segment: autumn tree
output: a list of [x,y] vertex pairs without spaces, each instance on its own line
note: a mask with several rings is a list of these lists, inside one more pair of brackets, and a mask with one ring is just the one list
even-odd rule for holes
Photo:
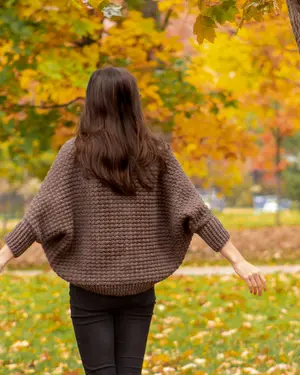
[[[130,69],[138,79],[147,120],[154,125],[169,126],[172,118],[174,103],[179,100],[183,102],[193,93],[193,88],[186,84],[180,85],[179,77],[182,69],[181,60],[178,55],[182,47],[177,37],[169,37],[164,30],[158,30],[153,19],[143,17],[142,12],[130,9],[126,17],[111,26],[100,10],[86,7],[73,7],[71,12],[67,3],[59,0],[52,1],[51,6],[47,6],[41,1],[30,3],[22,1],[5,1],[0,7],[1,38],[0,43],[0,78],[1,82],[0,95],[0,114],[1,160],[1,174],[14,180],[17,174],[22,180],[24,175],[44,175],[54,157],[55,151],[73,132],[82,106],[87,82],[90,75],[94,70],[106,64],[124,66]],[[169,84],[175,81],[171,91]]]
[[[300,85],[300,76],[299,63],[292,34],[288,22],[287,8],[284,6],[280,17],[269,16],[263,23],[252,22],[244,25],[238,35],[233,36],[229,29],[219,32],[214,44],[208,43],[194,46],[198,52],[194,57],[190,67],[192,80],[207,90],[212,89],[220,91],[227,89],[235,101],[239,103],[237,111],[229,107],[221,112],[233,121],[236,121],[240,126],[256,135],[256,139],[262,143],[263,147],[254,159],[267,170],[276,173],[277,185],[277,200],[280,201],[281,185],[281,173],[285,164],[282,157],[284,139],[293,134],[299,129],[299,107],[297,101]],[[273,30],[272,34],[267,34],[266,30]],[[279,212],[276,220],[279,224]]]
[[[193,117],[195,125],[206,112],[206,122],[213,119],[216,107],[230,104],[226,93],[217,93],[213,90],[204,91],[188,79],[189,57],[184,55],[182,44],[177,36],[170,36],[166,30],[169,22],[178,17],[183,8],[182,2],[173,2],[171,11],[169,2],[131,1],[126,3],[126,17],[105,17],[105,7],[97,7],[98,1],[82,2],[71,1],[72,8],[68,3],[57,0],[46,6],[41,0],[31,4],[24,0],[16,1],[7,0],[0,6],[1,38],[1,79],[2,83],[0,97],[1,120],[0,135],[2,143],[1,154],[1,175],[14,180],[17,173],[21,180],[29,176],[44,176],[55,154],[55,149],[72,134],[82,107],[86,84],[91,73],[96,69],[107,64],[127,67],[132,71],[138,80],[147,121],[167,133],[171,132],[175,125],[179,130],[179,121]],[[218,146],[217,159],[228,159],[228,169],[230,158],[242,161],[246,153],[238,149],[238,144],[232,141],[225,146]],[[232,139],[242,138],[241,131],[231,123],[230,132]],[[209,141],[212,145],[219,133],[225,130],[216,126],[214,135]],[[225,190],[229,188],[225,182],[230,180],[217,181],[218,174],[215,174],[216,184],[225,186]],[[187,10],[192,13],[197,13],[197,1]],[[203,127],[199,126],[200,137],[206,138]],[[109,16],[118,13],[117,8],[112,10]],[[203,153],[202,165],[208,156]],[[198,174],[204,172],[200,165]],[[221,123],[221,118],[214,123]]]
[[275,173],[277,203],[276,224],[280,226],[280,204],[282,192],[282,172],[288,165],[286,161],[283,157],[284,153],[284,142],[286,138],[296,133],[300,129],[299,114],[299,107],[296,98],[299,94],[300,82],[300,73],[299,75],[300,62],[294,56],[293,40],[289,37],[290,33],[286,23],[277,20],[276,25],[277,27],[272,39],[267,44],[263,37],[264,30],[254,27],[255,33],[259,32],[261,38],[259,42],[255,42],[253,37],[250,39],[257,44],[256,50],[252,55],[255,62],[254,66],[260,69],[262,77],[257,88],[257,92],[252,92],[252,97],[260,108],[258,124],[265,134],[269,136],[263,147],[273,150],[264,160],[261,156],[262,152],[258,157],[263,164],[266,171]]
[[[233,29],[227,22],[229,15],[233,20],[239,7],[235,2],[209,3],[196,1],[140,0],[121,2],[122,8],[107,1],[53,0],[50,7],[40,0],[32,3],[22,0],[5,0],[0,6],[1,37],[0,42],[0,77],[1,81],[0,102],[1,175],[14,180],[17,173],[21,180],[32,175],[43,177],[55,154],[57,148],[72,134],[83,104],[86,83],[92,71],[107,64],[128,67],[138,79],[147,121],[164,132],[172,134],[173,146],[189,175],[199,179],[204,186],[210,187],[215,186],[225,192],[242,179],[241,168],[245,160],[254,152],[253,131],[245,114],[252,111],[239,110],[246,103],[253,102],[244,93],[250,80],[242,80],[244,89],[239,82],[234,88],[232,74],[239,74],[227,62],[231,55],[233,64],[244,63],[252,79],[262,82],[260,69],[250,67],[248,61],[255,61],[255,56],[248,57],[256,43],[246,27],[254,13],[248,17],[241,31],[242,43],[239,35],[232,39]],[[183,53],[183,47],[178,36],[170,36],[167,31],[169,23],[181,16],[182,12],[198,17],[194,28],[200,43],[205,39],[214,40],[216,33],[219,34],[215,52],[206,44],[196,47],[191,58]],[[232,80],[215,81],[225,68]],[[208,18],[223,26],[223,33],[217,30]],[[226,63],[222,67],[216,65],[224,56]],[[239,57],[235,52],[236,45],[240,46]],[[226,53],[218,57],[220,49]],[[264,28],[265,23],[254,23]],[[271,16],[270,23],[273,28],[274,22]],[[224,45],[224,37],[229,39]],[[259,91],[251,89],[251,94]],[[287,83],[286,75],[282,82]],[[211,79],[207,79],[213,71]]]
[[210,190],[214,187],[223,194],[229,194],[231,189],[242,182],[243,170],[243,165],[248,157],[253,156],[256,150],[255,143],[255,135],[248,130],[247,127],[243,127],[232,118],[226,117],[226,111],[233,113],[238,110],[235,107],[235,101],[229,96],[225,96],[224,92],[216,92],[216,101],[207,102],[198,108],[193,107],[185,108],[189,112],[188,116],[179,112],[175,119],[175,123],[173,131],[173,146],[177,156],[187,173],[202,185],[202,187]]
[[[125,1],[83,0],[71,0],[77,6],[87,5],[91,7],[101,7],[113,6],[118,3],[124,6],[135,7],[137,6],[142,7],[143,12],[146,17],[152,17],[156,20],[157,25],[161,25],[161,16],[158,11],[158,8],[165,10],[166,20],[173,14],[184,11],[187,7],[191,9],[197,8],[197,17],[194,26],[194,31],[200,44],[205,39],[212,41],[216,38],[216,29],[226,25],[229,21],[236,29],[231,31],[236,35],[240,28],[248,21],[254,20],[259,22],[263,20],[265,15],[273,14],[274,15],[279,15],[283,4],[282,0],[212,0],[187,0],[183,1],[177,0],[129,0]],[[293,31],[299,49],[300,51],[300,5],[299,0],[287,0],[288,12]]]

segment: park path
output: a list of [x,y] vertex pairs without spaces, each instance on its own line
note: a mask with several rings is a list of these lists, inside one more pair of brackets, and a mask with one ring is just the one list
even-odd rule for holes
[[[205,266],[201,267],[182,267],[175,271],[174,275],[227,275],[234,274],[235,272],[231,266]],[[300,272],[300,263],[295,265],[274,265],[270,266],[266,265],[256,266],[261,272],[263,274],[267,274],[276,272],[295,273]],[[3,273],[13,274],[17,275],[26,276],[34,276],[45,272],[41,270],[16,270],[10,271],[4,270]],[[51,269],[47,274],[56,274]]]

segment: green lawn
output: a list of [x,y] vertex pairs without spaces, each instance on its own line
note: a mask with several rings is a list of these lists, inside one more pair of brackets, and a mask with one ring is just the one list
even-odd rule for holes
[[[253,228],[267,227],[271,226],[275,226],[275,214],[271,213],[255,213],[253,209],[238,209],[229,208],[225,209],[223,213],[215,213],[218,218],[219,218],[226,228],[232,229]],[[281,225],[300,225],[300,211],[292,210],[286,210],[281,212]]]
[[[266,275],[268,291],[260,297],[251,294],[246,285],[237,275],[200,277],[172,276],[167,280],[156,285],[157,302],[148,341],[143,373],[147,375],[180,374],[197,375],[233,375],[254,374],[297,375],[296,363],[300,363],[300,302],[299,297],[300,275],[280,274]],[[83,375],[68,310],[69,306],[68,284],[56,276],[21,277],[1,273],[0,322],[0,374],[7,375],[31,374],[42,375]]]

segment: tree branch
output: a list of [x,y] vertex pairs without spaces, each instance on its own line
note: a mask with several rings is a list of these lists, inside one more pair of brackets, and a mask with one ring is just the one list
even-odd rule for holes
[[82,37],[82,39],[74,42],[74,45],[79,47],[83,47],[87,45],[90,45],[98,41],[94,39],[93,39],[89,36],[86,36]]
[[142,13],[145,18],[153,18],[155,21],[157,29],[161,28],[160,27],[160,15],[158,9],[158,5],[156,1],[154,0],[146,0],[142,9]]
[[35,108],[46,109],[61,108],[66,107],[71,104],[75,103],[75,102],[80,100],[84,100],[84,98],[82,97],[78,97],[74,99],[73,99],[68,102],[61,104],[48,105],[48,106],[41,104],[43,105],[39,105],[21,104],[13,104],[14,107],[27,108]]
[[165,30],[168,25],[170,17],[172,13],[172,8],[170,8],[167,12],[165,18],[161,27],[162,30]]
[[288,82],[297,87],[300,87],[300,83],[297,82],[291,79],[290,79],[287,77],[280,76],[274,75],[274,78],[283,80]]

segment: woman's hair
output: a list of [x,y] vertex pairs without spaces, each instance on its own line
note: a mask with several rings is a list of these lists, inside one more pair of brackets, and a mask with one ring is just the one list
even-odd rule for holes
[[135,77],[124,68],[106,67],[97,70],[91,75],[87,88],[84,109],[79,122],[75,141],[76,149],[76,159],[83,169],[83,173],[86,178],[93,177],[99,178],[106,186],[110,186],[115,192],[125,195],[136,195],[135,177],[146,190],[152,189],[155,181],[165,168],[165,154],[166,146],[165,142],[154,135],[146,125],[142,111],[139,91]]

